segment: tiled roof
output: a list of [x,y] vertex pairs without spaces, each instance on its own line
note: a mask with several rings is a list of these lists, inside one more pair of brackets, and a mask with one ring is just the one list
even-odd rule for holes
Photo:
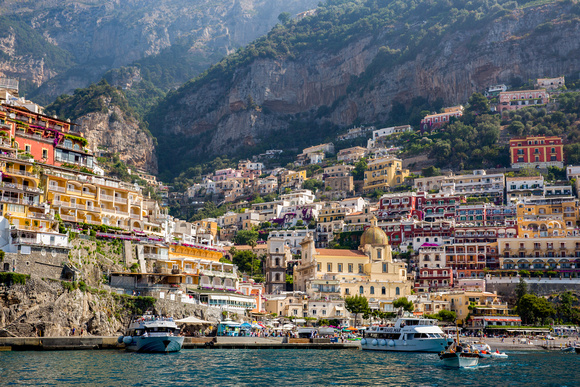
[[316,251],[319,255],[326,256],[330,256],[351,257],[366,257],[366,256],[363,252],[356,250],[334,249],[316,249]]

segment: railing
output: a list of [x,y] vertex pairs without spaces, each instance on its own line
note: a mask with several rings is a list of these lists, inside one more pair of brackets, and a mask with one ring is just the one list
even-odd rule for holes
[[105,194],[101,192],[100,196],[101,200],[112,201],[114,200],[112,199],[114,199],[112,195]]
[[84,223],[86,223],[96,225],[101,225],[101,222],[99,221],[89,220],[85,220]]
[[63,220],[71,221],[75,222],[76,221],[76,217],[67,215],[60,215]]
[[53,218],[51,216],[44,214],[33,212],[29,212],[28,215],[29,218],[47,220],[52,220]]
[[67,191],[77,194],[82,194],[82,191],[79,190],[74,188],[68,187],[67,186]]
[[127,199],[115,196],[114,201],[123,204],[127,204]]
[[63,192],[66,192],[66,188],[61,186],[55,185],[49,185],[49,190],[65,193]]
[[2,196],[1,198],[0,196],[0,201],[8,202],[11,203],[20,204],[21,202],[22,201],[18,198],[8,197]]
[[23,170],[12,168],[6,168],[6,172],[12,174],[16,174],[33,177],[37,177],[38,176],[34,173],[33,173]]

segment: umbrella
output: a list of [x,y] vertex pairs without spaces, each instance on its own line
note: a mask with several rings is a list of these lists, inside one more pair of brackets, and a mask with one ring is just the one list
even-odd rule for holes
[[212,324],[213,322],[202,320],[194,316],[192,316],[178,320],[175,320],[176,323],[191,324],[191,325],[200,324]]
[[252,326],[252,325],[246,322],[246,323],[241,324],[241,326],[239,327],[243,328],[248,329],[246,328],[251,328]]

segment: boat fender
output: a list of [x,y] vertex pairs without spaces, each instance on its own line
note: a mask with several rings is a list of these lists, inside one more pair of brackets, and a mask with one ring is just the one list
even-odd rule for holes
[[389,348],[390,347],[393,347],[395,344],[394,340],[390,340],[388,343]]
[[403,343],[404,347],[405,345],[406,347],[407,343],[406,339]]
[[375,339],[373,339],[371,343],[371,345],[376,346],[378,343],[379,342]]
[[117,341],[119,344],[123,343],[123,336],[119,336],[117,340]]
[[386,341],[384,340],[380,340],[379,343],[380,346],[384,346],[386,345]]
[[123,342],[128,345],[129,344],[132,342],[132,337],[130,336],[126,336],[123,338]]
[[367,341],[367,340],[363,338],[362,340],[361,338],[361,345],[366,345]]

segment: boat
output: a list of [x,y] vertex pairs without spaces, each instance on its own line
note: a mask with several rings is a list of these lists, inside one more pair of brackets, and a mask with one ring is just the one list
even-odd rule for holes
[[445,350],[453,343],[453,339],[447,337],[444,333],[437,325],[437,320],[420,318],[399,318],[393,326],[373,326],[365,331],[361,340],[361,349],[365,350],[384,351],[407,352],[429,352],[438,353]]
[[184,341],[184,337],[179,336],[180,329],[172,318],[155,316],[151,314],[145,314],[145,315],[133,318],[130,323],[126,335],[118,338],[118,343],[125,343],[126,350],[136,352],[155,352],[159,353],[176,352],[180,351]]
[[454,345],[446,351],[439,354],[440,358],[444,363],[445,367],[458,368],[472,368],[478,366],[479,360],[480,355],[471,349],[468,345],[464,344],[457,344],[459,345]]
[[480,352],[487,351],[487,352],[491,352],[491,348],[488,344],[481,341],[479,341],[471,343],[472,350],[473,349]]
[[501,353],[498,351],[494,352],[492,352],[491,355],[492,358],[508,358],[508,355],[504,353]]

